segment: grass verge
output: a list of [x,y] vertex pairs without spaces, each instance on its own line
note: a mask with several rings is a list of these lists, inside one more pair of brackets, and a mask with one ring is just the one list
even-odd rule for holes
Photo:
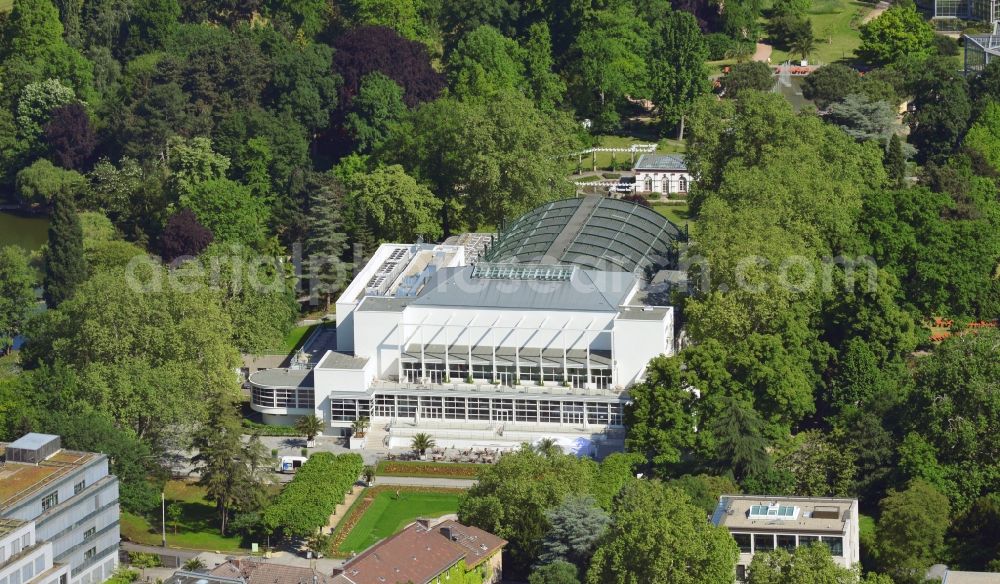
[[333,534],[331,547],[334,556],[345,557],[354,552],[360,552],[378,541],[395,533],[418,517],[436,517],[457,512],[460,499],[465,491],[461,490],[423,487],[377,486],[368,489],[355,501]]
[[[167,543],[169,547],[226,552],[241,552],[246,550],[241,545],[241,537],[224,537],[218,534],[218,518],[214,504],[205,499],[205,489],[196,485],[182,481],[168,481],[164,490],[168,507],[177,504],[181,510],[181,515],[175,526],[168,514],[167,527]],[[157,546],[161,544],[161,534],[159,521],[154,525],[147,518],[123,511],[121,515],[120,526],[123,538],[141,544]]]
[[0,0],[0,12],[9,12],[12,8],[13,0]]
[[408,461],[387,461],[383,460],[378,463],[376,470],[376,476],[391,476],[433,478],[449,478],[470,479],[475,478],[481,465],[470,463],[455,463]]

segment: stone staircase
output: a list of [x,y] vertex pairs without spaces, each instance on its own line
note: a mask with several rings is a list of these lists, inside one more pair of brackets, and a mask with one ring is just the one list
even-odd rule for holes
[[383,423],[372,423],[367,431],[365,444],[366,450],[387,451],[388,449],[387,445],[389,436],[389,432],[386,431],[386,425]]

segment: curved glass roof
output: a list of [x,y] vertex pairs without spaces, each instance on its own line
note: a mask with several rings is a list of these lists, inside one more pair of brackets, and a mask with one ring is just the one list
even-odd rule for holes
[[554,201],[535,208],[506,226],[481,259],[493,263],[506,263],[574,264],[586,268],[613,271],[636,272],[655,264],[660,265],[673,263],[671,259],[675,257],[674,242],[685,240],[687,236],[681,229],[653,210],[635,203],[616,199],[593,196]]

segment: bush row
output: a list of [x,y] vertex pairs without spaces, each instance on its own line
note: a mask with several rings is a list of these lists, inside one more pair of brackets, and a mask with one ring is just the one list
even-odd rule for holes
[[353,453],[334,455],[330,453],[321,452],[313,454],[297,472],[295,478],[283,489],[276,502],[264,512],[264,523],[270,530],[282,530],[286,535],[302,537],[309,536],[325,525],[336,506],[344,501],[345,495],[357,481],[363,469],[363,462],[360,455]]

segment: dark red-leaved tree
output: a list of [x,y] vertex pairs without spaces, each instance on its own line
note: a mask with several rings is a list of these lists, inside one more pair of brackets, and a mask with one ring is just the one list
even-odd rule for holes
[[74,170],[85,166],[90,159],[97,144],[97,136],[91,124],[85,108],[81,102],[74,102],[59,107],[53,110],[49,120],[44,129],[46,142],[50,147],[53,159],[60,166],[66,169]]
[[638,194],[631,194],[621,197],[621,200],[631,202],[648,208],[652,207],[646,197]]
[[195,256],[208,246],[213,240],[213,235],[211,231],[200,223],[193,212],[188,209],[182,209],[171,216],[166,223],[159,239],[159,247],[162,258],[168,262],[183,256]]
[[334,44],[333,70],[341,76],[343,82],[340,92],[341,111],[346,111],[359,89],[362,78],[369,73],[378,71],[397,82],[404,90],[404,102],[411,108],[421,103],[435,99],[445,86],[445,77],[433,69],[426,47],[419,42],[406,39],[390,28],[382,26],[363,26],[351,30],[338,38]]

